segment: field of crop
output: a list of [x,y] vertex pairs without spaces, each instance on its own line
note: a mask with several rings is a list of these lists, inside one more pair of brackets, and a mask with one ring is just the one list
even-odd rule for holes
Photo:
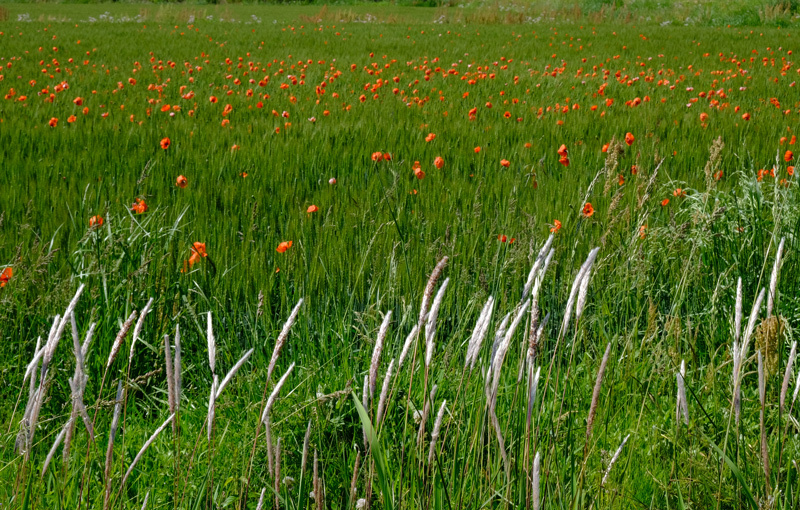
[[4,5],[0,36],[0,508],[37,509],[268,509],[644,508],[800,508],[800,376],[793,333],[800,321],[800,206],[794,165],[800,154],[798,33],[790,27],[677,26],[673,24],[520,19],[398,7],[47,5]]

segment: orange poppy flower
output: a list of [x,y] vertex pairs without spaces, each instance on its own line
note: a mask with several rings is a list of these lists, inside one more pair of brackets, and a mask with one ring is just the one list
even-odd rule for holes
[[673,196],[678,197],[687,195],[686,194],[686,192],[680,188],[678,188],[673,191]]
[[623,186],[625,182],[624,176],[623,174],[619,174],[618,177],[618,184],[619,186]]
[[510,166],[510,162],[509,161],[505,159],[501,159],[500,164],[504,167],[508,167]]
[[704,112],[700,114],[700,120],[702,123],[706,123],[708,121],[709,117],[707,113]]
[[742,119],[746,121],[749,121],[751,119],[751,115],[749,113],[745,113],[742,115]]
[[625,141],[628,146],[631,146],[633,143],[635,139],[634,135],[632,133],[628,132],[625,136]]
[[430,142],[434,140],[436,138],[436,134],[432,133],[430,133],[426,136],[425,140],[426,142]]
[[137,198],[130,209],[137,214],[141,214],[147,211],[148,207],[146,203],[143,199]]
[[104,221],[103,217],[99,215],[95,215],[95,216],[90,217],[89,222],[90,227],[98,227],[103,225]]
[[191,255],[189,261],[189,266],[191,267],[198,262],[203,258],[208,256],[206,249],[206,243],[194,242],[191,248],[190,247]]
[[5,287],[8,282],[13,276],[13,270],[11,266],[9,266],[4,269],[0,275],[0,288]]
[[641,225],[639,231],[639,235],[640,239],[645,239],[646,235],[646,233],[647,225]]
[[312,204],[307,209],[307,213],[311,214],[312,213],[316,212],[319,210],[317,206]]
[[436,168],[441,170],[443,168],[444,164],[444,160],[442,157],[438,156],[434,159],[434,165]]
[[169,138],[167,136],[160,141],[160,147],[165,150],[167,150],[170,146],[171,142]]
[[784,155],[784,161],[788,162],[792,161],[793,157],[793,152],[788,150],[787,150]]
[[280,243],[276,249],[277,253],[283,253],[287,251],[288,249],[292,247],[293,242],[291,241],[285,241]]
[[176,180],[176,185],[180,188],[185,188],[187,185],[187,179],[184,175],[179,175]]
[[562,144],[557,151],[558,154],[563,157],[566,157],[568,152],[566,145]]
[[559,231],[561,229],[562,225],[562,224],[559,220],[555,219],[554,219],[553,223],[553,227],[551,227],[550,231],[551,233],[555,233]]
[[566,167],[568,167],[570,162],[567,156],[566,155],[562,155],[559,159],[559,163]]
[[482,147],[478,146],[474,148],[474,151],[476,154],[481,152],[481,148]]
[[662,200],[661,205],[663,207],[667,206],[669,204],[669,200],[668,198],[664,198],[666,199]]
[[392,157],[390,153],[386,152],[388,153],[383,153],[383,160],[387,161],[391,161]]
[[498,240],[503,243],[505,243],[507,240],[507,236],[505,235],[498,235]]
[[794,174],[794,170],[795,170],[794,166],[788,166],[787,169],[787,173],[789,176],[793,176]]
[[76,97],[73,101],[73,103],[77,106],[82,106],[83,104],[83,99],[80,97]]
[[607,153],[609,146],[609,144],[607,143],[603,145],[601,151],[603,153]]
[[67,120],[68,123],[74,123],[77,119],[78,118],[74,115],[70,115]]
[[50,119],[48,123],[50,127],[54,127],[53,128],[57,127],[58,121],[58,119],[54,117]]
[[383,156],[381,152],[373,152],[371,156],[371,159],[376,162],[381,160]]
[[582,215],[587,218],[591,217],[594,213],[595,212],[593,207],[591,203],[587,202],[584,206],[582,210]]

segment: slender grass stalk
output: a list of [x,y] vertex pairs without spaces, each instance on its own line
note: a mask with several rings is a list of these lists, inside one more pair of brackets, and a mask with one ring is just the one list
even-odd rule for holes
[[630,436],[629,433],[623,440],[618,448],[615,452],[604,474],[601,482],[601,486],[605,486],[608,480],[608,478],[614,465],[617,461],[622,451]]

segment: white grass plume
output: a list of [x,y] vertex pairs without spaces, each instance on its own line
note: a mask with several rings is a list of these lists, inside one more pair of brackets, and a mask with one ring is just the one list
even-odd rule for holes
[[446,409],[446,400],[444,400],[441,405],[436,418],[434,425],[433,431],[431,437],[431,441],[429,449],[428,460],[428,464],[432,463],[435,451],[436,444],[441,431],[441,427],[443,419]]
[[393,368],[396,360],[392,359],[390,363],[384,378],[377,411],[375,421],[377,426],[381,423],[387,402],[386,401],[387,398],[391,380]]
[[472,370],[476,361],[481,348],[482,343],[488,331],[488,327],[494,310],[494,300],[492,296],[489,296],[481,312],[477,321],[468,345],[464,369],[468,367]]
[[614,465],[617,461],[622,451],[630,436],[629,433],[623,440],[611,459],[601,482],[601,486],[605,485],[608,479],[610,473]]
[[771,318],[777,290],[777,285],[783,250],[784,248],[785,238],[781,238],[777,251],[771,275],[769,291],[767,303],[766,317]]
[[153,302],[153,298],[150,298],[140,314],[134,329],[133,335],[133,339],[131,345],[128,362],[131,363],[134,353],[135,345],[137,341],[140,337],[141,332],[143,328],[144,322],[152,307]]
[[249,358],[253,353],[255,349],[251,349],[245,353],[239,360],[229,371],[218,387],[215,398],[219,398],[219,396],[227,385],[228,385],[234,376],[241,367]]
[[268,368],[267,377],[267,381],[270,380],[280,353],[288,337],[290,330],[295,323],[304,300],[302,297],[292,310],[276,340],[271,359]]
[[449,283],[449,278],[446,278],[440,287],[435,297],[426,321],[425,328],[426,351],[425,362],[426,367],[430,366],[434,350],[435,342],[435,337],[438,315],[442,300]]
[[212,314],[211,314],[210,310],[207,315],[207,341],[208,357],[210,369],[213,375],[215,373],[216,353],[216,346],[213,328]]
[[797,342],[793,341],[792,343],[782,384],[779,403],[781,412],[783,412],[788,388],[791,378],[793,366],[796,358],[796,352]]
[[268,419],[271,409],[278,397],[282,388],[289,376],[295,366],[293,362],[281,378],[276,384],[273,390],[268,399],[261,417],[262,422],[266,423]]
[[369,374],[369,382],[370,400],[374,397],[377,381],[378,371],[380,364],[380,359],[383,349],[385,339],[387,335],[393,311],[389,310],[384,317],[377,336],[372,355]]

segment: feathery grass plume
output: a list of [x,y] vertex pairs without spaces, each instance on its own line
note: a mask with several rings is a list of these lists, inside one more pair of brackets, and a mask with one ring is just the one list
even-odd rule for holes
[[[366,411],[369,407],[370,396],[369,393],[369,376],[365,373],[363,386],[362,391],[362,405]],[[368,440],[367,435],[365,430],[362,430],[363,442],[364,448],[366,452],[368,445]]]
[[360,465],[361,454],[358,450],[355,462],[351,479],[349,494],[349,501],[348,510],[356,496],[357,483]]
[[77,290],[75,295],[68,305],[64,314],[61,319],[57,328],[48,339],[42,368],[42,374],[46,373],[46,369],[52,359],[58,344],[68,321],[73,313],[79,299],[85,288],[85,284],[81,284]]
[[533,371],[533,366],[529,367],[528,388],[527,417],[526,422],[529,429],[532,419],[532,412],[535,401],[538,385],[540,377],[541,367],[537,367],[535,375]]
[[271,428],[271,421],[268,416],[264,424],[265,428],[265,439],[266,443],[268,472],[269,476],[274,476],[274,459],[273,438]]
[[504,338],[508,327],[508,324],[511,318],[511,311],[504,316],[504,317],[497,329],[494,337],[489,363],[489,368],[486,375],[487,383],[490,378],[491,370],[498,347]]
[[629,433],[623,440],[611,459],[604,475],[601,482],[601,486],[605,485],[607,481],[614,464],[616,463],[624,447],[630,436]]
[[533,468],[532,487],[532,500],[533,510],[540,510],[540,464],[541,460],[540,458],[540,454],[538,450],[534,458]]
[[41,476],[43,478],[46,471],[56,452],[58,447],[63,440],[70,425],[70,422],[68,421],[61,430],[57,436],[47,456],[44,464],[42,469]]
[[[599,252],[599,248],[592,249],[587,258],[579,270],[573,283],[566,308],[561,330],[561,337],[565,334],[571,318],[573,306],[576,300],[579,296],[579,290],[581,289],[583,282],[591,268]],[[576,322],[580,319],[580,314],[577,314]],[[583,305],[580,305],[580,312],[582,312]],[[585,291],[583,297],[585,303]],[[588,281],[586,284],[588,290]]]
[[383,380],[382,390],[380,394],[378,407],[376,417],[376,427],[381,423],[386,406],[388,393],[395,361],[396,360],[392,359]]
[[767,488],[767,493],[772,492],[769,490],[770,482],[768,447],[765,426],[766,385],[764,365],[761,351],[757,351],[758,369],[758,384],[760,407],[760,445],[762,465],[765,476],[765,481]]
[[180,407],[182,387],[182,367],[181,350],[179,325],[176,325],[176,329],[174,341],[174,367],[173,371],[174,389],[175,406],[176,418]]
[[263,487],[256,507],[256,510],[263,510],[264,499],[266,490],[266,487]]
[[732,356],[733,360],[732,381],[735,394],[739,369],[738,369],[740,360],[739,357],[740,351],[741,329],[743,310],[742,280],[739,276],[737,283],[737,290],[735,306],[734,325],[734,329],[733,352]]
[[436,444],[441,431],[441,427],[443,419],[446,409],[446,400],[443,400],[439,410],[435,421],[430,443],[428,457],[428,463],[431,464],[434,456]]
[[153,433],[145,443],[137,454],[123,477],[120,488],[120,492],[124,489],[127,480],[136,465],[141,459],[145,452],[163,430],[169,425],[173,418],[171,414]]
[[218,382],[218,378],[216,374],[214,374],[209,399],[207,419],[207,438],[210,444],[212,433],[213,423],[215,415],[215,405],[217,390]]
[[792,399],[792,405],[794,404],[798,396],[798,393],[800,393],[800,370],[799,370],[796,377],[796,381]]
[[304,439],[301,461],[301,479],[303,479],[306,471],[310,440],[311,430],[311,420],[309,420],[306,431]]
[[275,501],[275,509],[278,510],[280,507],[280,503],[281,461],[281,439],[282,438],[278,437],[275,448],[275,472],[274,479]]
[[[168,404],[170,412],[174,415],[176,414],[175,393],[175,383],[173,370],[174,370],[173,362],[170,350],[169,336],[165,334],[164,337],[165,359],[167,384]],[[172,429],[174,435],[176,432],[176,423],[173,419]]]
[[426,321],[425,330],[426,351],[425,360],[425,366],[429,367],[432,359],[435,343],[435,337],[438,314],[444,294],[449,283],[449,278],[446,278],[440,287],[435,297]]
[[115,339],[106,364],[106,369],[110,368],[110,367],[116,358],[121,348],[123,342],[138,315],[136,310],[134,310],[123,324]]
[[494,300],[492,296],[489,296],[482,310],[476,323],[470,340],[468,345],[464,368],[465,370],[469,367],[471,372],[481,348],[481,345],[488,331],[488,325],[491,319],[494,309]]
[[209,364],[212,374],[215,374],[216,351],[215,336],[214,338],[212,315],[209,310],[207,317],[207,334],[208,356]]
[[420,420],[420,424],[418,432],[418,436],[417,440],[418,448],[421,448],[423,443],[425,433],[426,423],[429,416],[431,407],[433,402],[435,401],[435,397],[438,390],[438,384],[433,384],[429,397],[429,399],[424,402],[423,407],[422,415]]
[[785,238],[781,238],[776,254],[776,256],[771,275],[770,282],[769,292],[767,300],[767,305],[766,316],[767,318],[771,317],[777,290],[777,285],[781,260],[785,242]]
[[278,337],[277,337],[272,356],[268,367],[267,380],[268,382],[270,380],[276,364],[279,355],[288,337],[291,328],[294,324],[299,314],[300,308],[304,301],[302,297],[294,307],[286,321]]
[[44,348],[41,344],[41,335],[37,340],[33,358],[26,367],[26,369],[22,384],[24,385],[30,376],[31,378],[29,395],[33,393],[37,386],[38,365],[44,354]]
[[[540,250],[536,259],[530,271],[523,289],[523,293],[520,302],[525,301],[528,297],[535,280],[539,274],[542,266],[545,262],[547,255],[551,248],[554,238],[554,234],[551,234]],[[541,271],[543,274],[544,270]]]
[[792,370],[796,357],[796,350],[797,342],[793,341],[791,346],[790,353],[788,358],[783,381],[782,383],[780,395],[780,409],[782,414],[784,409],[785,401],[791,377]]
[[113,464],[113,448],[121,414],[124,391],[122,380],[119,380],[117,389],[113,416],[109,432],[109,436],[106,454],[104,474],[105,482],[105,487],[104,508],[108,508],[111,492],[111,472]]
[[390,309],[385,315],[379,330],[372,354],[369,375],[369,383],[370,401],[374,398],[377,380],[378,370],[380,363],[380,358],[382,353],[384,342],[388,332],[389,324],[392,316],[392,312]]
[[282,388],[289,376],[295,366],[293,362],[281,378],[276,384],[273,390],[268,399],[261,417],[263,423],[267,423],[271,409],[278,397]]
[[502,366],[512,338],[521,321],[525,315],[530,304],[530,301],[526,301],[517,311],[513,320],[497,349],[491,368],[493,378],[490,390],[489,397],[490,406],[493,410],[496,406],[497,394]]
[[587,300],[589,283],[590,283],[592,272],[592,265],[589,265],[582,279],[578,294],[575,313],[575,324],[579,322]]
[[318,510],[323,510],[321,503],[320,485],[320,481],[318,475],[318,453],[316,448],[314,452],[313,471],[313,475],[312,482],[315,505]]
[[141,509],[141,510],[145,510],[147,506],[149,498],[150,491],[148,491],[145,496]]
[[217,390],[216,398],[218,398],[224,389],[230,382],[234,376],[241,367],[249,358],[253,353],[255,349],[251,349],[245,353],[229,371],[224,378],[220,384]]
[[424,290],[423,297],[420,309],[420,313],[418,321],[418,327],[420,330],[424,326],[427,319],[430,305],[430,300],[433,295],[436,285],[449,259],[446,255],[438,262],[430,276]]
[[744,335],[741,346],[737,355],[738,360],[735,364],[734,383],[734,390],[733,394],[735,418],[737,424],[739,423],[741,406],[741,392],[742,366],[747,357],[749,345],[758,315],[759,310],[766,291],[762,288],[753,306]]
[[592,434],[592,429],[598,403],[604,374],[611,348],[611,342],[607,346],[599,368],[594,388],[589,412],[587,420],[586,439],[588,445],[588,441]]
[[72,397],[72,404],[77,413],[82,419],[92,442],[94,441],[94,434],[92,424],[83,401],[83,395],[88,377],[84,374],[80,374],[80,378],[76,380],[76,378],[69,378],[68,382],[71,389]]
[[398,373],[406,358],[410,349],[411,344],[416,337],[419,330],[419,325],[414,325],[414,326],[408,335],[403,345],[399,359],[398,364]]
[[130,350],[128,363],[131,363],[133,356],[136,342],[140,338],[141,332],[143,328],[144,321],[151,310],[153,302],[153,298],[150,298],[140,314],[136,324],[134,328],[133,337]]
[[676,375],[677,385],[676,408],[676,422],[680,422],[682,416],[685,424],[688,425],[689,423],[688,404],[685,389],[685,360],[682,360],[680,370]]
[[[65,447],[63,451],[63,459],[66,463],[69,455],[69,449],[73,436],[76,422],[78,415],[80,415],[85,427],[91,438],[94,442],[93,424],[89,420],[83,398],[88,377],[85,373],[85,357],[92,340],[94,332],[96,327],[96,323],[92,323],[86,334],[83,344],[79,344],[77,328],[73,314],[71,321],[73,325],[73,344],[76,360],[76,364],[74,374],[70,381],[72,406],[70,419],[67,424],[66,433]],[[74,390],[71,389],[75,386]]]

